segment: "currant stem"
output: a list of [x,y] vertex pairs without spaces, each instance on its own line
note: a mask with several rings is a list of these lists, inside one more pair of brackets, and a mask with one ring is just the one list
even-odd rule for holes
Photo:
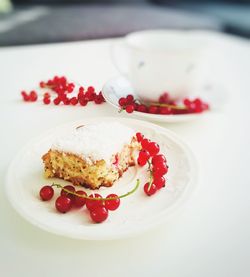
[[184,106],[178,106],[167,104],[162,103],[158,103],[152,102],[154,103],[149,103],[152,105],[162,107],[168,107],[172,109],[182,110],[186,110],[188,108]]
[[148,159],[147,164],[148,162],[148,169],[150,173],[149,185],[148,189],[149,191],[151,187],[153,182],[153,177],[151,165],[151,163]]
[[116,197],[102,198],[93,198],[88,196],[84,196],[76,193],[64,188],[62,185],[54,183],[50,186],[53,187],[53,186],[59,188],[60,188],[66,192],[73,195],[78,196],[78,197],[87,199],[92,200],[100,200],[104,201],[111,200],[116,200],[118,198],[124,198],[132,194],[138,189],[140,182],[139,178],[138,180],[137,178],[135,187],[130,191],[126,193]]

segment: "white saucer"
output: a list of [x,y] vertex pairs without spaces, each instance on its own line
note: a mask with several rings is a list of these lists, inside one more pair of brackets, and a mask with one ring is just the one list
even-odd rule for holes
[[[210,105],[211,110],[203,113],[191,114],[166,115],[152,114],[139,112],[135,111],[131,114],[123,113],[129,116],[134,116],[151,121],[158,122],[172,123],[179,122],[183,122],[193,120],[201,117],[209,113],[225,104],[227,96],[225,89],[221,86],[217,84],[208,84],[199,90],[199,95],[195,94],[194,98],[198,96],[200,97]],[[114,107],[119,110],[120,108],[118,102],[121,97],[125,97],[129,94],[135,95],[133,96],[138,99],[134,90],[130,82],[126,78],[122,76],[118,76],[111,79],[105,84],[102,90],[103,95],[105,99],[108,103]]]
[[[19,152],[12,162],[8,170],[6,181],[6,190],[8,199],[19,214],[32,224],[46,231],[71,238],[90,240],[109,240],[133,236],[157,226],[161,223],[165,222],[170,219],[189,198],[190,194],[193,190],[197,181],[197,171],[196,161],[188,147],[173,133],[166,129],[145,121],[141,121],[133,119],[119,118],[94,118],[75,122],[55,128],[30,142],[24,149]],[[147,179],[147,169],[136,166],[129,169],[119,181],[109,188],[101,188],[98,192],[103,196],[113,193],[122,194],[128,192],[135,186],[135,182],[138,177],[142,180],[140,186],[134,194],[121,200],[121,204],[118,210],[111,212],[107,220],[100,224],[95,224],[91,222],[89,215],[85,207],[79,210],[73,210],[65,214],[60,214],[55,210],[54,203],[59,191],[56,191],[54,197],[51,201],[44,202],[39,199],[39,190],[45,184],[51,184],[55,181],[65,185],[67,182],[57,179],[45,179],[43,176],[43,167],[41,156],[48,151],[55,137],[67,134],[79,125],[95,123],[103,121],[118,121],[134,129],[143,133],[151,139],[158,142],[161,148],[161,152],[166,155],[169,166],[169,172],[167,176],[167,186],[151,197],[146,196],[143,191],[143,186]],[[95,191],[86,190],[88,194],[95,192]]]

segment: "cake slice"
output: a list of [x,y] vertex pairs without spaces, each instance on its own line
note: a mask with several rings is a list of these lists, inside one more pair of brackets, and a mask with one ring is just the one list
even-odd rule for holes
[[80,185],[87,188],[96,189],[102,186],[112,186],[115,181],[119,179],[128,168],[135,165],[135,160],[136,152],[140,149],[140,145],[137,141],[134,130],[117,122],[109,122],[90,125],[80,126],[74,130],[71,134],[56,140],[49,151],[42,157],[45,169],[45,177],[49,178],[54,177],[60,178],[71,182],[75,185]]

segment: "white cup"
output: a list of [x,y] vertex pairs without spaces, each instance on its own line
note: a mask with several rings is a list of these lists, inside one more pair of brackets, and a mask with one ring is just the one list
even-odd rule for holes
[[201,39],[194,35],[193,31],[178,31],[156,30],[143,31],[132,33],[126,36],[122,41],[115,44],[112,50],[112,54],[114,62],[119,71],[130,81],[137,95],[141,98],[147,100],[155,101],[165,92],[169,92],[172,98],[176,100],[190,95],[194,87],[198,77],[198,64],[201,60],[202,52],[204,45]]

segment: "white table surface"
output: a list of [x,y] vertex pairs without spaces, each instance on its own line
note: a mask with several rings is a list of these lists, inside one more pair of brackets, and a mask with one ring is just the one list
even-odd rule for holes
[[109,47],[113,40],[107,40],[24,47],[0,48],[1,112],[0,198],[0,275],[5,277],[20,276],[134,276],[219,276],[250,276],[250,176],[249,172],[250,156],[250,43],[244,40],[207,33],[208,38],[217,40],[221,45],[219,53],[212,58],[213,73],[226,87],[230,96],[228,103],[222,110],[215,112],[199,120],[187,123],[161,125],[174,131],[190,146],[197,158],[200,168],[200,180],[196,190],[183,210],[169,223],[157,229],[130,239],[114,241],[80,241],[57,236],[38,229],[20,217],[8,202],[4,193],[4,180],[7,167],[17,151],[33,137],[50,128],[63,123],[94,116],[118,116],[117,111],[105,104],[100,106],[89,105],[85,108],[64,106],[60,107],[42,105],[41,103],[29,104],[22,102],[19,95],[20,89],[32,89],[39,80],[43,80],[55,75],[65,75],[84,84],[93,84],[99,89],[108,78],[118,75],[109,58]]

